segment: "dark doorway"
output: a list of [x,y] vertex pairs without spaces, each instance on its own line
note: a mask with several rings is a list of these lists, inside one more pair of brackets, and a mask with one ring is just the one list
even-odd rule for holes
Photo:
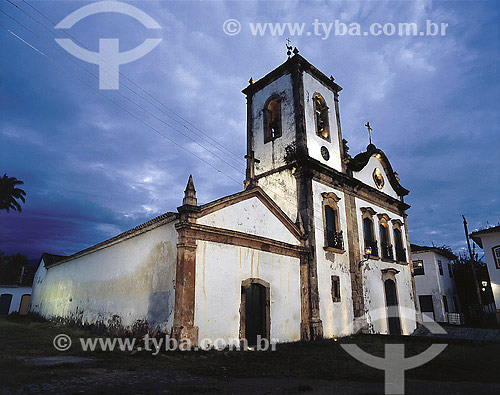
[[12,298],[12,294],[2,294],[0,298],[0,315],[8,315],[9,313]]
[[388,314],[389,334],[392,335],[401,335],[401,329],[398,306],[396,285],[394,281],[390,279],[386,279],[384,283],[385,288],[386,302]]
[[257,343],[257,336],[260,335],[262,339],[267,337],[266,324],[266,287],[257,283],[251,283],[242,287],[242,295],[244,298],[244,309],[245,313],[244,326],[245,331],[244,334],[249,346],[255,346]]
[[423,320],[426,321],[432,320],[433,322],[435,319],[434,309],[432,297],[431,295],[420,295],[419,298],[420,308],[422,315]]

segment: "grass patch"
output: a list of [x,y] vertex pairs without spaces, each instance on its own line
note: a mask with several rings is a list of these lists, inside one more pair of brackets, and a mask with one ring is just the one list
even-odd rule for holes
[[[276,351],[260,352],[213,351],[207,352],[161,352],[155,356],[146,351],[133,353],[117,351],[111,352],[83,352],[78,339],[82,337],[105,337],[74,327],[20,318],[0,318],[0,366],[3,387],[12,387],[73,377],[82,377],[117,371],[153,371],[165,369],[183,370],[192,374],[220,378],[228,377],[251,378],[262,377],[330,379],[364,381],[383,381],[383,372],[366,366],[349,355],[339,346],[343,343],[356,343],[364,350],[378,356],[383,356],[385,343],[405,343],[406,356],[419,354],[433,343],[432,339],[362,335],[343,339],[279,344]],[[443,353],[427,364],[407,372],[406,377],[424,380],[449,381],[500,382],[495,362],[500,354],[500,343],[485,344],[463,343],[454,342],[449,344]],[[73,364],[45,366],[34,366],[26,362],[30,357],[69,355],[96,359],[96,363],[86,366]],[[65,352],[56,351],[52,343],[54,336],[61,333],[69,335],[73,341],[71,349]],[[308,392],[309,388],[297,388],[297,392]]]

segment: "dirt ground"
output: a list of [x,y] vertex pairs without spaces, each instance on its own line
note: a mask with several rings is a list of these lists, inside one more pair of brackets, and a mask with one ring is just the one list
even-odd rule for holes
[[[372,394],[384,392],[384,371],[366,366],[349,355],[341,348],[341,344],[354,343],[373,355],[384,356],[385,343],[405,343],[405,357],[418,354],[437,341],[431,338],[393,337],[374,335],[363,335],[335,340],[278,344],[276,351],[214,351],[180,352],[162,351],[155,355],[147,351],[83,351],[79,345],[79,338],[105,337],[77,328],[19,318],[0,318],[0,393],[30,392],[75,393],[258,393],[341,393]],[[450,339],[447,347],[437,358],[422,366],[406,372],[406,393],[500,393],[500,376],[497,371],[500,360],[500,342],[481,342]],[[53,344],[54,337],[62,332],[73,340],[73,346],[67,351],[57,351]]]

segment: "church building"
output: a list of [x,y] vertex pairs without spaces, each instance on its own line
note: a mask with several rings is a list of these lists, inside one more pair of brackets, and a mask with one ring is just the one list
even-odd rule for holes
[[247,101],[247,168],[244,191],[198,206],[193,178],[189,178],[181,206],[106,241],[69,256],[43,254],[34,281],[30,310],[46,318],[134,331],[152,331],[158,329],[178,339],[188,338],[196,345],[200,339],[247,339],[250,345],[254,344],[258,335],[281,342],[337,337],[351,334],[362,325],[369,333],[410,334],[416,327],[415,318],[399,312],[415,309],[414,286],[410,268],[410,250],[404,197],[409,191],[403,187],[384,152],[370,143],[365,151],[353,157],[348,154],[347,142],[342,138],[339,105],[340,86],[295,51],[287,61],[257,81],[252,80],[243,91]]

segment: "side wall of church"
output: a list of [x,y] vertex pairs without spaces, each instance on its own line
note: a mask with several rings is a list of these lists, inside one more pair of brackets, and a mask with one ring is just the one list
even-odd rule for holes
[[296,221],[298,209],[297,202],[297,192],[296,179],[291,169],[285,169],[285,170],[271,174],[258,180],[258,184],[278,205],[292,221]]
[[[402,332],[406,335],[411,334],[416,328],[415,316],[412,313],[415,309],[411,271],[410,265],[373,259],[369,259],[368,262],[363,263],[362,268],[364,301],[367,320],[374,333],[388,333],[388,327],[384,283],[382,279],[382,270],[391,268],[400,272],[395,275],[396,282],[398,304],[400,311]],[[373,218],[375,237],[379,246],[380,246],[379,222],[377,214],[387,214],[393,220],[399,219],[403,223],[403,217],[378,206],[360,199],[356,197],[357,221],[358,219],[360,255],[364,257],[364,241],[362,217],[361,207],[371,207],[376,213]],[[406,253],[407,261],[409,258],[409,253],[405,240],[407,240],[407,230],[405,226],[401,226],[402,236]],[[394,246],[393,224],[389,220],[389,236],[390,244]]]
[[[255,157],[261,162],[255,164],[255,174],[258,175],[262,173],[279,167],[285,165],[284,157],[285,147],[295,141],[296,134],[293,101],[292,83],[290,74],[285,74],[279,78],[255,93],[252,98],[251,119],[251,129],[253,132],[253,149],[255,152]],[[274,95],[278,95],[281,99],[281,114],[282,136],[264,144],[264,125],[263,110],[267,100]]]
[[108,327],[116,326],[128,330],[132,330],[147,323],[151,329],[158,326],[169,331],[173,323],[175,269],[177,250],[177,235],[173,221],[133,237],[48,269],[41,263],[34,280],[31,310],[47,319],[58,318],[83,324],[100,324]]
[[[353,311],[350,270],[348,254],[347,228],[344,193],[340,191],[317,182],[313,180],[313,197],[315,217],[314,219],[317,256],[318,280],[319,299],[320,305],[320,316],[323,323],[323,329],[324,337],[328,338],[349,335],[353,316]],[[323,198],[321,194],[325,192],[334,192],[340,199],[337,204],[339,209],[340,223],[340,227],[343,231],[345,253],[338,253],[329,251],[325,251],[325,240],[324,231],[325,227],[322,206]],[[332,283],[331,276],[339,276],[341,300],[335,303],[332,296]]]
[[238,339],[240,326],[241,289],[242,281],[252,278],[257,278],[265,281],[270,284],[270,337],[279,342],[300,341],[301,304],[300,285],[300,262],[299,258],[281,255],[249,248],[198,240],[197,244],[195,310],[195,324],[199,329],[198,339]]
[[[307,134],[307,144],[309,156],[338,171],[342,171],[341,162],[339,135],[337,124],[337,117],[335,109],[334,93],[328,88],[307,72],[303,72],[304,94],[305,118],[305,123]],[[315,94],[320,94],[325,101],[328,108],[328,119],[330,134],[330,142],[322,138],[316,134],[316,129],[314,107],[313,99]],[[330,153],[330,157],[328,161],[323,158],[320,151],[322,146],[326,147]]]

